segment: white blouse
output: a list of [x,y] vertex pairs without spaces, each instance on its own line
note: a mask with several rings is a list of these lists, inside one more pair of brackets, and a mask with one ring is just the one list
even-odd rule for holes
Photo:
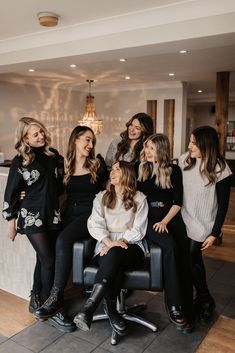
[[135,196],[135,200],[137,203],[137,211],[134,213],[132,209],[126,210],[123,203],[122,199],[118,198],[114,209],[107,208],[102,203],[102,198],[105,192],[104,190],[98,194],[94,200],[92,212],[88,220],[88,228],[90,235],[98,241],[95,250],[95,255],[98,254],[103,246],[102,239],[109,236],[114,241],[122,238],[126,239],[130,243],[135,243],[139,245],[145,253],[146,249],[145,244],[143,246],[142,240],[145,236],[147,228],[148,217],[148,206],[146,196],[138,190]]

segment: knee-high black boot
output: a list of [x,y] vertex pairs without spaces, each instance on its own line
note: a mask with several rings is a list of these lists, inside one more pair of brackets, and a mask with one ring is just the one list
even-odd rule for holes
[[91,325],[93,314],[98,306],[104,295],[106,287],[106,281],[101,282],[103,283],[98,283],[94,284],[91,294],[89,298],[86,302],[82,311],[81,311],[75,316],[74,321],[77,327],[84,331],[88,331]]
[[106,299],[105,297],[104,302],[104,310],[107,315],[108,315],[110,323],[111,326],[116,333],[121,336],[126,334],[126,325],[124,320],[121,315],[117,312],[116,305],[116,300],[112,299]]
[[53,286],[49,297],[48,298],[40,308],[36,310],[35,315],[36,317],[40,319],[40,318],[44,319],[49,318],[55,315],[63,306],[63,296],[64,290],[60,288]]

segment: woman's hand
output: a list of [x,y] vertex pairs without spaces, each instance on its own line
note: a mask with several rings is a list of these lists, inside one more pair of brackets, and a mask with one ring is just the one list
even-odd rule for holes
[[161,233],[167,232],[168,234],[167,223],[162,220],[163,221],[158,222],[153,225],[153,229],[157,232],[157,230],[160,234]]
[[128,241],[125,239],[121,239],[114,241],[113,241],[109,238],[105,238],[104,240],[103,238],[104,245],[101,250],[100,252],[100,256],[102,256],[106,255],[111,248],[116,247],[121,247],[125,249],[129,248],[128,247]]
[[110,249],[110,247],[106,246],[102,247],[102,248],[99,255],[102,256],[106,255]]
[[212,235],[209,235],[203,243],[202,246],[201,250],[203,251],[204,250],[208,248],[212,245],[213,245],[213,244],[215,240],[217,238]]
[[14,241],[17,234],[16,228],[15,219],[13,219],[8,222],[8,226],[7,233],[9,238],[13,241]]

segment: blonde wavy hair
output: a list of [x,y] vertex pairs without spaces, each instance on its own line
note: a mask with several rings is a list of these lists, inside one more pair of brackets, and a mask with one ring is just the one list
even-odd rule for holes
[[[133,164],[129,162],[125,161],[119,161],[114,164],[118,164],[121,170],[121,184],[123,187],[123,200],[124,206],[126,210],[133,209],[133,212],[136,212],[137,208],[137,204],[134,199],[136,193],[137,187],[137,183],[136,176]],[[107,185],[106,190],[106,191],[103,196],[102,201],[103,205],[107,207],[107,208],[114,209],[117,201],[117,196],[116,194],[114,185],[111,184],[110,179]]]
[[88,131],[90,131],[93,135],[93,146],[90,152],[88,157],[85,160],[83,167],[89,171],[91,175],[91,183],[95,183],[97,179],[97,172],[100,166],[99,160],[95,158],[95,149],[96,139],[94,133],[92,129],[86,126],[82,126],[78,125],[73,130],[71,134],[69,139],[68,146],[65,163],[65,169],[64,184],[67,185],[71,175],[73,175],[75,170],[76,154],[76,148],[75,143],[77,139]]
[[44,125],[42,123],[35,119],[30,117],[23,117],[19,119],[18,125],[16,130],[15,141],[15,148],[17,151],[18,155],[22,157],[23,161],[22,164],[23,166],[27,166],[32,163],[35,158],[35,154],[31,146],[28,144],[27,139],[28,130],[30,126],[35,125],[37,126],[43,131],[45,138],[44,153],[49,156],[54,156],[54,154],[50,149],[51,139],[48,131]]
[[[156,176],[155,180],[155,184],[163,189],[168,189],[172,188],[171,180],[170,175],[171,177],[172,170],[170,156],[170,145],[168,137],[166,135],[158,133],[152,135],[145,141],[143,150],[141,151],[140,160],[141,162],[139,168],[139,176],[138,181],[145,181],[151,177]],[[145,155],[145,147],[150,140],[153,143],[155,152],[154,162],[148,162]]]

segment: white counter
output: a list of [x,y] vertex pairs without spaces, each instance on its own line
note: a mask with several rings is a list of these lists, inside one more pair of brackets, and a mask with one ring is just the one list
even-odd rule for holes
[[[7,236],[7,223],[0,214],[0,283],[0,288],[6,291],[26,299],[30,299],[28,297],[31,289],[36,256],[34,251],[25,235],[18,235],[13,243]],[[2,212],[3,198],[9,168],[4,167],[0,167],[0,200],[1,210]]]

